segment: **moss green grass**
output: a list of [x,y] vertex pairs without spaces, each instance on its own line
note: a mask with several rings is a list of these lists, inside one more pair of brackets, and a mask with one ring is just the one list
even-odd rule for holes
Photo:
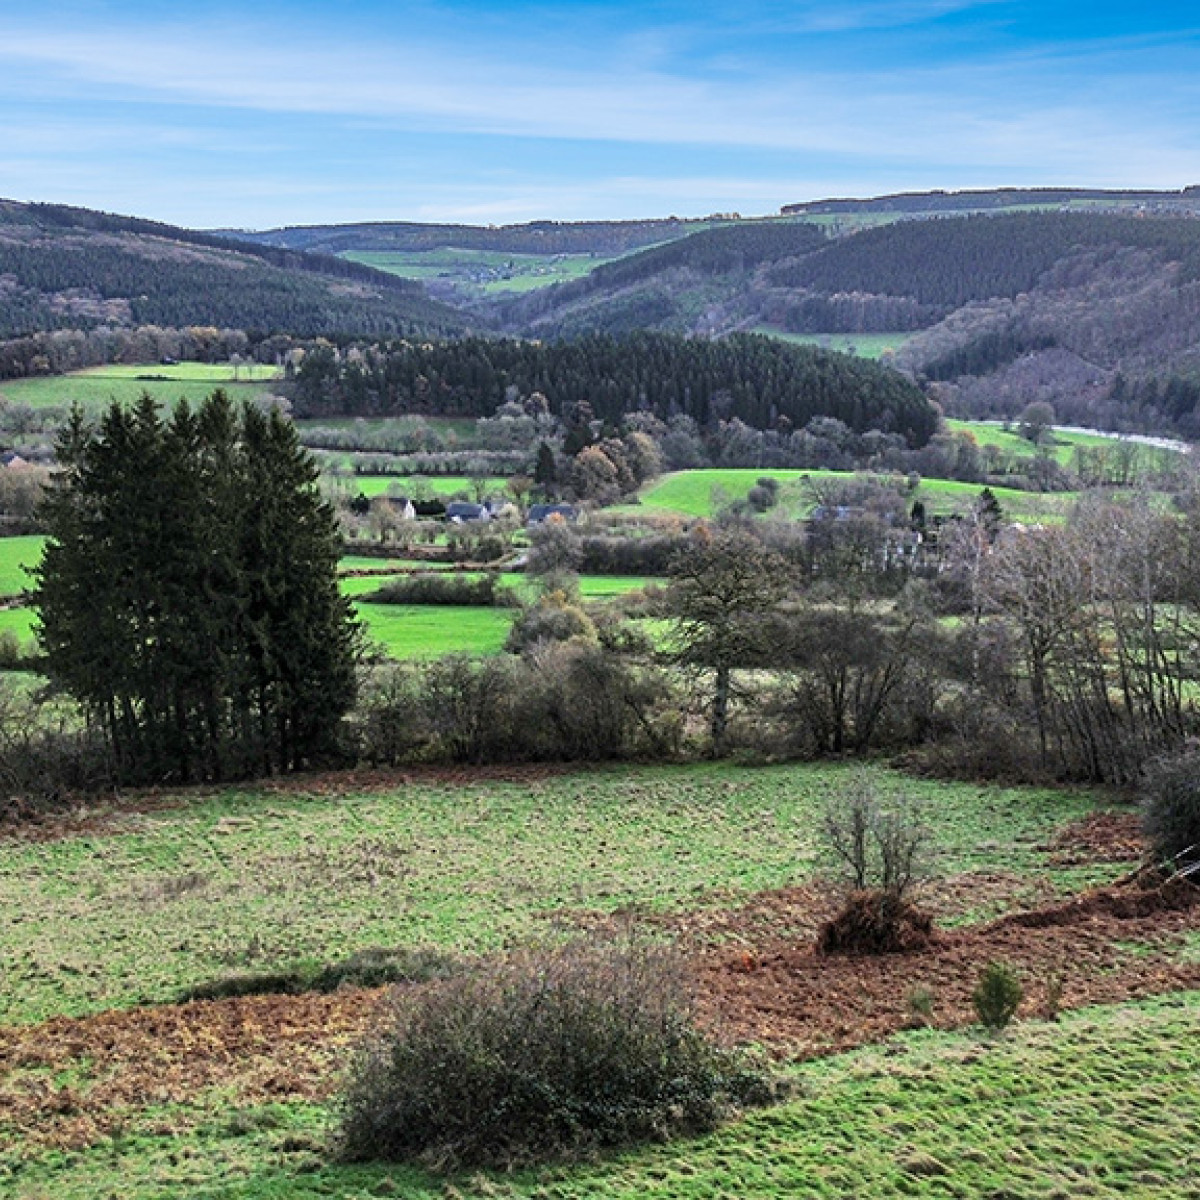
[[[758,768],[699,764],[581,771],[520,784],[485,780],[453,786],[414,781],[389,792],[312,796],[247,790],[185,795],[170,810],[117,818],[113,832],[44,843],[0,842],[0,979],[0,1023],[170,999],[182,989],[231,971],[272,970],[303,960],[333,961],[370,945],[436,946],[472,953],[551,931],[564,913],[640,906],[669,911],[736,902],[737,897],[811,876],[817,864],[819,815],[852,768],[833,765]],[[1006,870],[1078,884],[1079,872],[1053,868],[1044,848],[1052,830],[1088,812],[1097,798],[1089,793],[987,788],[896,778],[894,784],[936,813],[942,852],[938,871]]]
[[224,388],[235,400],[250,399],[270,392],[269,380],[276,376],[274,368],[241,367],[236,381],[230,364],[184,364],[173,366],[146,365],[95,368],[66,375],[0,381],[0,396],[12,404],[24,404],[35,408],[66,407],[77,402],[86,410],[98,411],[114,400],[125,405],[135,403],[145,391],[168,408],[182,397],[194,404],[199,403],[218,387]]
[[17,596],[32,583],[24,568],[34,566],[40,558],[44,537],[36,535],[0,538],[0,597]]
[[[827,470],[763,469],[697,469],[668,473],[652,483],[641,493],[639,505],[624,510],[670,513],[694,517],[711,517],[723,503],[744,498],[760,477],[771,476],[787,487],[778,511],[790,517],[807,517],[815,501],[812,492],[804,486],[806,479],[817,485],[854,479],[853,473]],[[1031,521],[1061,520],[1067,508],[1078,497],[1077,493],[1038,494],[1001,487],[991,489],[1010,518]],[[930,515],[962,511],[975,501],[983,485],[925,478],[911,499],[923,499]]]

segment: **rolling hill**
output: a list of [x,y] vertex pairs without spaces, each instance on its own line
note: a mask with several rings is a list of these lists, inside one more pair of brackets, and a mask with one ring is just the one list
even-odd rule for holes
[[937,384],[941,402],[955,415],[1011,416],[1035,398],[1051,401],[1061,421],[1196,435],[1200,422],[1200,221],[1192,217],[1080,212],[1036,211],[896,220],[832,238],[805,221],[748,222],[713,228],[596,268],[586,278],[492,304],[494,320],[509,333],[546,338],[647,328],[713,336],[750,328],[816,340],[835,335],[897,335],[896,365]]
[[464,315],[430,298],[420,285],[343,259],[244,243],[142,220],[68,207],[0,201],[0,339],[54,330],[153,325],[168,327],[199,325],[308,336],[340,335],[456,334],[469,327]]

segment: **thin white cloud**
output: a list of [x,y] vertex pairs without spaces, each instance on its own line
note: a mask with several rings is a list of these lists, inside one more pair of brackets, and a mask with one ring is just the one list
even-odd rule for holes
[[[1026,133],[1035,114],[1037,141],[1069,141],[1079,132],[1074,102],[1064,104],[1060,95],[1086,89],[1086,56],[1043,55],[1014,69],[1013,62],[852,74],[798,71],[784,76],[715,78],[653,70],[632,73],[597,62],[587,69],[568,70],[527,60],[516,64],[504,53],[492,59],[482,48],[424,45],[284,44],[206,34],[202,28],[164,26],[112,31],[49,31],[0,23],[0,59],[56,72],[69,90],[108,89],[123,96],[278,113],[370,119],[385,126],[529,137],[745,147],[816,153],[925,153],[963,141],[979,150],[1006,127]],[[1093,94],[1090,111],[1107,129],[1146,124],[1145,114],[1171,108],[1160,77],[1159,95],[1142,94],[1132,111]],[[1069,66],[1071,79],[1054,81]]]
[[[42,177],[43,196],[75,174],[70,197],[87,204],[86,185],[103,188],[95,202],[127,211],[149,211],[137,196],[155,197],[157,216],[197,223],[265,223],[309,219],[363,219],[405,213],[430,219],[523,219],[535,216],[651,215],[686,205],[688,214],[732,208],[761,213],[803,198],[919,187],[1047,183],[1176,186],[1200,180],[1200,48],[1185,38],[1064,43],[947,62],[939,68],[906,63],[836,71],[803,65],[767,67],[751,58],[696,65],[663,28],[639,28],[569,53],[530,34],[521,46],[467,29],[458,40],[375,38],[227,29],[198,22],[61,27],[0,15],[0,193]],[[479,178],[468,163],[445,177],[410,183],[388,169],[413,132],[672,148],[664,179],[613,170],[565,153],[565,182],[548,156],[535,178]],[[326,186],[327,161],[260,164],[263,177],[235,176],[218,154],[236,150],[246,159],[267,141],[294,146],[314,118],[324,128],[371,129],[379,139],[380,162]],[[825,4],[755,7],[751,20],[790,19],[794,30],[824,23],[830,33],[916,24],[996,0],[864,0],[841,9]],[[195,178],[160,180],[124,205],[117,166],[188,144],[197,146]],[[736,152],[745,168],[708,168],[703,155]],[[125,120],[77,118],[92,107],[115,102]],[[71,167],[96,150],[112,151],[108,164]],[[228,215],[233,177],[240,215]],[[5,120],[21,104],[21,121]]]

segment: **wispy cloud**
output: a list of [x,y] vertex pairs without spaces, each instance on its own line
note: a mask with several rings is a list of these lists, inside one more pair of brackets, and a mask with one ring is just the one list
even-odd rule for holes
[[[1064,182],[1177,186],[1200,178],[1200,41],[1190,32],[997,41],[961,33],[1030,9],[1002,0],[863,0],[694,7],[672,0],[614,22],[601,9],[527,9],[519,21],[495,8],[473,16],[440,6],[368,12],[368,0],[345,0],[359,21],[310,5],[285,24],[270,12],[230,30],[230,17],[197,1],[185,20],[103,10],[70,22],[0,15],[0,193],[41,175],[49,189],[73,167],[79,188],[103,179],[111,196],[151,181],[153,195],[212,209],[238,155],[242,186],[225,192],[226,204],[262,212],[273,199],[292,208],[277,220],[303,219],[302,205],[375,206],[369,215],[485,217],[604,215],[596,206],[691,211],[733,207],[761,211],[828,191],[867,193],[892,187]],[[172,179],[150,178],[156,161],[171,163]],[[431,154],[428,137],[459,153]],[[217,223],[251,223],[234,211]]]

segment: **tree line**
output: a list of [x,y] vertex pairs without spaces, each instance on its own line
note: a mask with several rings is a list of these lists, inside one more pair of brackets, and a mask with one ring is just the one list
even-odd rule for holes
[[915,384],[885,367],[807,346],[795,346],[757,335],[738,335],[715,341],[641,332],[621,339],[601,334],[555,343],[473,338],[431,343],[404,342],[347,348],[318,347],[305,355],[288,388],[296,413],[303,416],[424,414],[486,417],[507,399],[537,393],[546,397],[551,411],[570,425],[585,405],[590,417],[615,426],[629,412],[647,412],[663,420],[686,415],[705,427],[734,417],[756,428],[803,427],[816,416],[834,417],[859,434],[871,429],[900,434],[913,446],[924,445],[937,429],[937,412]]

